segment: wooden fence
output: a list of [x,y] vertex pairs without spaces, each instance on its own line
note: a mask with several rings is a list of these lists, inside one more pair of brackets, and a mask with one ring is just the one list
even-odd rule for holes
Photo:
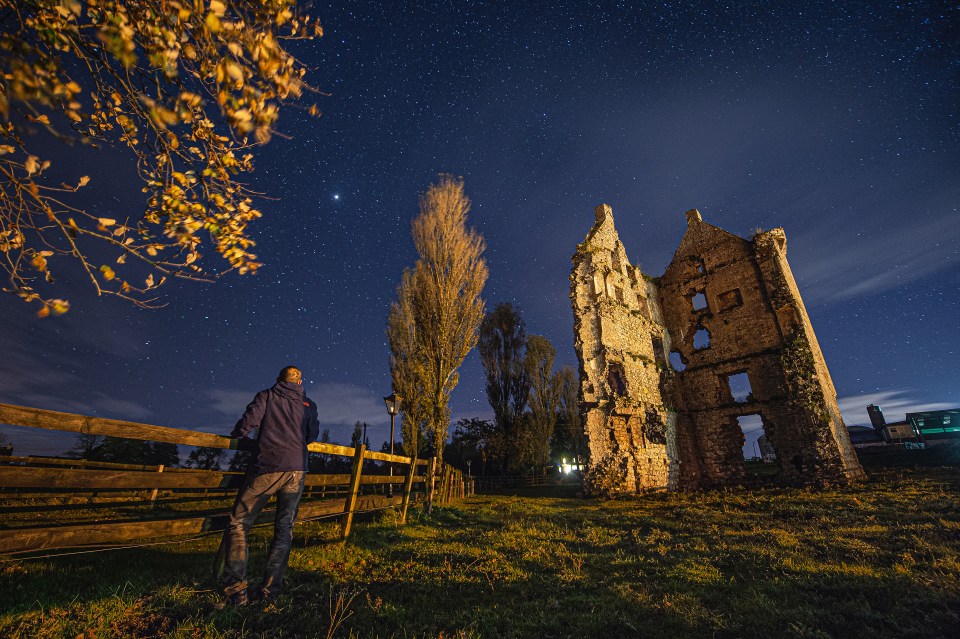
[[471,477],[471,481],[474,485],[476,491],[493,491],[502,489],[526,487],[536,487],[556,484],[558,481],[558,477],[554,472],[553,474],[545,472],[541,474],[488,475]]
[[[58,548],[127,545],[183,535],[198,535],[224,528],[231,502],[244,477],[243,473],[150,466],[47,457],[19,457],[0,455],[0,555]],[[336,517],[340,522],[342,540],[349,536],[355,514],[396,507],[404,523],[410,503],[446,505],[473,493],[473,486],[459,470],[432,458],[427,460],[326,443],[315,442],[308,445],[309,452],[349,459],[350,474],[308,474],[297,520]],[[233,450],[241,449],[241,440],[208,433],[51,411],[0,403],[0,424],[155,442]],[[273,511],[265,511],[259,521],[272,519]],[[395,475],[386,474],[392,465]]]

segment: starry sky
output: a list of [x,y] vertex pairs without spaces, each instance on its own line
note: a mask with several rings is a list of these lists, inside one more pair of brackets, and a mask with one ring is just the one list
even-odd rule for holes
[[[960,10],[955,2],[639,2],[463,2],[311,4],[326,33],[319,41],[294,43],[293,52],[311,69],[306,79],[323,91],[320,119],[282,111],[278,136],[260,151],[252,186],[270,195],[254,233],[264,266],[256,276],[230,276],[213,285],[177,282],[163,287],[165,308],[147,312],[75,287],[67,315],[42,320],[14,296],[0,296],[0,401],[226,434],[256,391],[270,386],[282,365],[298,364],[333,441],[348,442],[354,421],[367,421],[374,447],[387,439],[389,421],[381,397],[391,392],[384,322],[403,269],[416,260],[408,229],[420,194],[441,172],[462,176],[473,206],[469,221],[486,238],[490,277],[484,293],[489,308],[502,301],[520,305],[529,333],[546,335],[558,348],[557,365],[575,364],[568,278],[572,254],[593,223],[593,207],[608,202],[631,260],[652,275],[661,275],[685,231],[684,211],[698,207],[706,221],[742,236],[781,225],[786,230],[790,262],[835,382],[848,425],[869,423],[864,406],[878,402],[891,421],[909,410],[960,406],[960,218]],[[74,177],[90,174],[91,208],[119,218],[144,204],[127,156],[107,152],[86,158]],[[467,358],[452,400],[453,417],[491,416],[476,353]],[[62,451],[73,444],[73,435],[44,435],[5,426],[19,453]]]

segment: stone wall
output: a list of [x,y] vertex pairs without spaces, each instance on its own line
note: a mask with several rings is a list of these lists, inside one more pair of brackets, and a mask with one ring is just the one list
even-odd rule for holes
[[[591,458],[586,487],[596,493],[636,492],[653,489],[688,489],[739,484],[749,480],[741,449],[744,439],[737,417],[759,414],[767,440],[777,453],[775,482],[789,484],[844,481],[863,477],[836,404],[836,393],[785,256],[786,242],[782,228],[745,240],[704,222],[696,209],[687,213],[688,228],[669,266],[659,281],[649,278],[628,262],[608,205],[596,208],[594,225],[574,255],[570,289],[575,321],[575,345],[580,363],[581,405]],[[728,381],[731,376],[741,380],[746,373],[750,395],[734,398]],[[681,364],[676,369],[668,362],[673,351]]]

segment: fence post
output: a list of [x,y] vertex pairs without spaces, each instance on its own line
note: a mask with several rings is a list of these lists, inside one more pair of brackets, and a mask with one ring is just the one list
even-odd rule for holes
[[[158,495],[158,488],[154,488],[152,492],[149,500],[151,504],[151,508],[153,508],[155,504],[155,501]],[[161,464],[157,466],[157,473],[163,473],[165,466]]]
[[406,523],[407,510],[410,502],[414,477],[416,473],[418,459],[415,455],[411,459],[410,467],[405,481],[401,513],[401,523]]
[[444,466],[442,499],[444,505],[450,505],[450,492],[452,471],[452,467],[445,464]]
[[437,459],[436,457],[432,457],[429,464],[428,485],[427,512],[431,514],[435,497],[436,489],[435,483],[436,479],[436,473]]
[[447,470],[445,465],[442,461],[438,463],[439,486],[437,489],[436,500],[439,505],[445,505],[446,491],[445,492],[446,484],[446,472]]
[[356,447],[352,466],[349,490],[345,500],[344,511],[341,527],[341,539],[346,540],[349,535],[351,529],[353,516],[355,511],[362,470],[363,461],[366,450],[366,445],[361,445]]

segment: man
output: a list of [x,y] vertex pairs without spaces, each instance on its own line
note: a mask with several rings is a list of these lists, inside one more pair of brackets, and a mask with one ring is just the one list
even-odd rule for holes
[[[280,589],[292,544],[292,530],[303,489],[307,465],[307,444],[315,440],[319,432],[317,405],[304,395],[301,371],[292,365],[281,370],[274,386],[257,394],[229,436],[236,438],[245,438],[255,431],[254,456],[246,478],[236,498],[221,546],[226,555],[220,577],[223,590],[229,604],[237,606],[247,605],[251,601],[272,598]],[[247,533],[273,494],[277,497],[273,539],[268,554],[264,577],[259,587],[249,590],[246,578],[247,552]]]

